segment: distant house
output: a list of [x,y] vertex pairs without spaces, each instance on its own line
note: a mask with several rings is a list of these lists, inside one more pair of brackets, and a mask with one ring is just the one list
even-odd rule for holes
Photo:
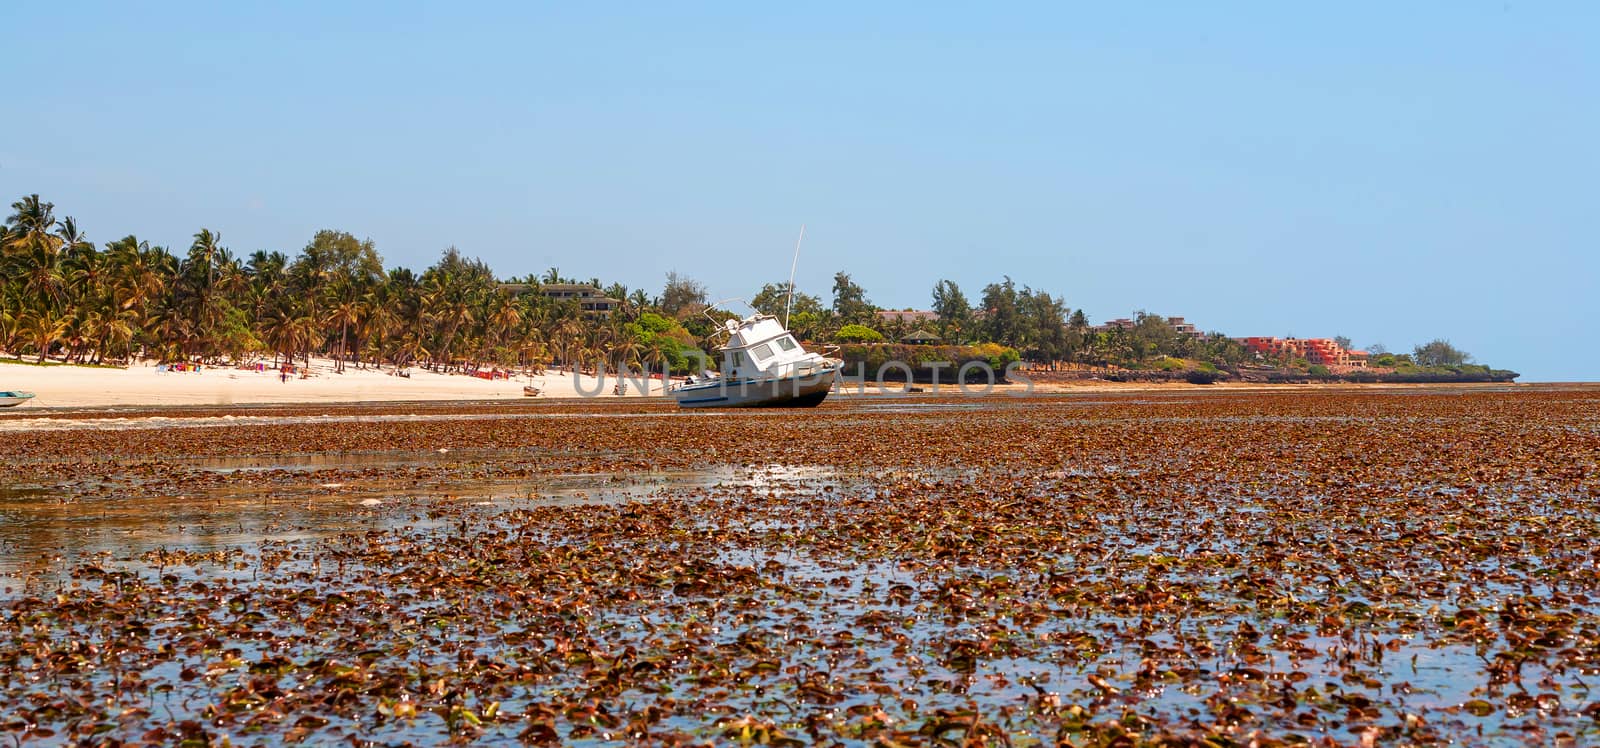
[[[1166,317],[1166,323],[1179,335],[1189,337],[1202,338],[1206,337],[1195,325],[1186,321],[1184,317]],[[1118,329],[1129,330],[1134,328],[1138,325],[1137,321],[1126,318],[1118,318],[1090,328],[1091,332],[1108,332]]]
[[1347,350],[1331,339],[1314,338],[1310,339],[1267,337],[1256,336],[1239,339],[1246,349],[1265,358],[1276,358],[1280,357],[1303,358],[1309,363],[1332,367],[1367,367],[1369,356],[1367,352]]
[[1100,325],[1095,325],[1090,328],[1092,332],[1108,332],[1118,329],[1132,329],[1137,325],[1133,320],[1125,318],[1118,318],[1106,322]]
[[908,324],[921,324],[936,323],[940,320],[940,316],[937,312],[921,310],[905,310],[901,311],[881,310],[876,313],[881,323],[892,323],[896,322]]
[[1178,334],[1191,337],[1200,337],[1202,334],[1195,325],[1186,322],[1184,317],[1168,317],[1167,322]]
[[900,338],[901,343],[916,345],[931,345],[936,344],[942,341],[941,337],[924,328],[920,328],[915,331]]
[[536,286],[524,283],[505,283],[500,286],[513,293],[520,294],[537,288],[540,294],[550,299],[575,301],[587,317],[606,317],[615,309],[622,304],[622,300],[607,297],[600,289],[590,285],[565,283],[540,284]]

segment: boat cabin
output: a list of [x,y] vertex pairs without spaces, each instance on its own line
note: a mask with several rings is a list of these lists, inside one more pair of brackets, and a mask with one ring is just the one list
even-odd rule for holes
[[789,332],[771,315],[759,315],[742,321],[729,320],[724,323],[730,339],[719,349],[723,352],[722,371],[724,376],[731,380],[742,379],[762,379],[791,376],[811,367],[821,358],[816,354],[805,351]]

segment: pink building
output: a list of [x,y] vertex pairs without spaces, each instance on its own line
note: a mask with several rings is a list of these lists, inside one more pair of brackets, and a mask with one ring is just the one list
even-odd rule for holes
[[1247,350],[1267,358],[1289,357],[1303,358],[1310,363],[1332,367],[1366,367],[1369,356],[1367,352],[1345,349],[1332,339],[1310,339],[1263,337],[1249,337],[1241,339]]

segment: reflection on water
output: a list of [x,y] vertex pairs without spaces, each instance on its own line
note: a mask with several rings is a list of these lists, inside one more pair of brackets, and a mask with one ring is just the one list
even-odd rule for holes
[[[154,416],[67,418],[37,418],[0,420],[0,433],[9,432],[88,430],[135,430],[237,426],[252,426],[392,422],[417,422],[443,420],[458,421],[479,421],[530,418],[560,418],[593,417],[587,414],[565,413],[512,414],[508,413],[438,414],[359,414],[234,416]],[[618,417],[625,414],[614,414],[608,417]]]
[[7,487],[0,486],[0,503],[14,501],[31,501],[39,499],[48,493],[47,489],[41,486],[33,485],[18,485]]
[[[69,410],[51,412],[35,410],[21,416],[0,418],[0,434],[11,433],[99,430],[106,431],[318,424],[523,420],[701,418],[715,418],[728,411],[717,409],[655,409],[640,411],[573,411],[540,409],[475,412],[452,411],[399,413],[348,412],[315,414],[290,414],[234,415],[146,415],[139,412],[117,415],[117,409]],[[943,412],[1018,405],[1014,398],[996,395],[967,397],[961,402],[927,402],[912,396],[888,394],[859,396],[841,405],[829,405],[825,413]],[[740,412],[743,417],[784,417],[797,411],[782,409],[747,409]],[[859,402],[859,398],[890,401],[877,403]]]
[[[479,459],[511,452],[507,450],[488,451],[440,450],[413,451],[329,452],[269,455],[195,457],[182,460],[181,464],[198,469],[222,473],[267,471],[271,470],[302,471],[352,469],[379,467],[391,468],[454,463],[464,461],[469,455]],[[517,455],[527,455],[527,450],[520,450]]]
[[831,480],[831,470],[785,466],[681,472],[653,472],[624,475],[558,475],[461,483],[360,476],[328,483],[328,471],[413,466],[487,457],[480,451],[442,453],[431,451],[308,454],[194,459],[186,463],[198,469],[228,474],[274,471],[307,472],[305,477],[254,483],[239,479],[220,486],[196,485],[190,490],[144,493],[136,476],[109,476],[91,492],[31,485],[0,486],[0,577],[48,576],[98,555],[128,561],[157,548],[201,553],[245,548],[265,542],[321,537],[346,532],[427,525],[429,512],[441,502],[467,502],[479,505],[526,506],[644,501],[715,486],[759,489],[781,494],[801,481],[813,486]]
[[865,403],[858,406],[862,411],[874,413],[928,413],[971,410],[981,407],[982,403],[976,402],[943,403],[927,402],[914,402],[898,403],[891,402],[887,403]]

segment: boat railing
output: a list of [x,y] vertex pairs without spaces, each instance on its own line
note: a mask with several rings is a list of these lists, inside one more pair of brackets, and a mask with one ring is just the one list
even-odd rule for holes
[[761,313],[743,297],[730,297],[710,304],[702,310],[702,314],[715,325],[715,330],[707,338],[707,343],[714,342],[719,335],[727,335],[731,332],[725,325],[723,320],[718,319],[710,315],[711,311],[727,303],[736,301],[743,304],[758,315]]

